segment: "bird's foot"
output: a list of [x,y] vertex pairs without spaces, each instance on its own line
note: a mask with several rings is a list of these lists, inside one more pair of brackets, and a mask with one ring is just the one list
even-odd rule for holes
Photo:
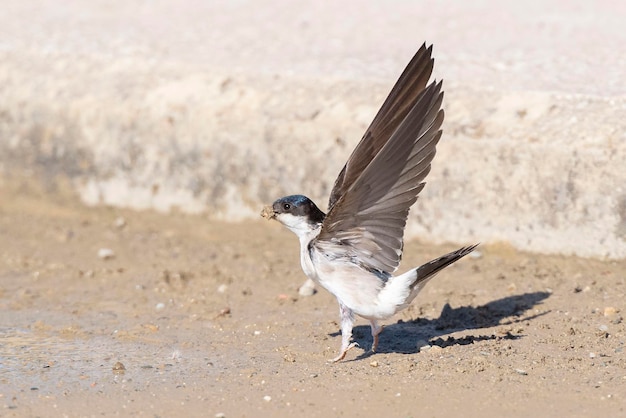
[[339,355],[333,359],[329,360],[329,362],[335,363],[344,359],[346,355],[346,354],[350,349],[355,347],[359,347],[358,343],[354,342],[350,343],[345,349],[343,349]]

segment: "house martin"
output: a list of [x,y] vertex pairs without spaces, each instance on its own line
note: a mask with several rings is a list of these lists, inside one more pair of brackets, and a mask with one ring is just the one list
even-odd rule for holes
[[433,68],[432,49],[424,44],[416,53],[396,83],[369,127],[342,169],[331,192],[326,215],[307,196],[295,195],[283,197],[263,209],[261,215],[268,219],[275,219],[297,235],[301,246],[300,259],[302,268],[309,280],[326,289],[338,299],[340,311],[342,340],[339,355],[330,361],[336,362],[345,358],[347,352],[358,344],[351,342],[355,314],[369,320],[373,340],[371,351],[375,353],[382,328],[377,321],[390,317],[410,304],[427,282],[443,269],[473,251],[476,245],[461,248],[400,275],[393,276],[399,265],[403,250],[403,237],[409,211],[423,188],[442,133],[441,126],[445,115],[441,107],[443,97],[442,82],[434,81],[427,86]]

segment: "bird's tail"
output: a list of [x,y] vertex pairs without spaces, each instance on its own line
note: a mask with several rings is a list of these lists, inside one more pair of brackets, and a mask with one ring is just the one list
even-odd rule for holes
[[479,244],[477,244],[470,246],[466,246],[437,258],[415,269],[416,275],[415,281],[410,285],[411,293],[416,295],[425,285],[428,280],[432,278],[443,269],[457,261],[474,250]]
[[428,281],[434,277],[441,270],[457,261],[474,250],[478,244],[470,246],[464,247],[433,260],[417,268],[411,270],[401,275],[393,277],[385,286],[382,290],[379,296],[381,306],[387,306],[389,309],[388,315],[395,313],[407,307],[424,287]]

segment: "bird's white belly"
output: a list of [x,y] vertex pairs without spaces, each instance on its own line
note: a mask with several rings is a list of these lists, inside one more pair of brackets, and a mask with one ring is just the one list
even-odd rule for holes
[[301,254],[301,262],[303,270],[308,277],[337,297],[339,302],[351,309],[355,314],[370,319],[386,317],[390,315],[389,308],[379,305],[379,293],[381,289],[381,282],[377,277],[352,263],[338,260],[330,260],[323,254],[313,249],[315,261],[312,260],[308,250]]

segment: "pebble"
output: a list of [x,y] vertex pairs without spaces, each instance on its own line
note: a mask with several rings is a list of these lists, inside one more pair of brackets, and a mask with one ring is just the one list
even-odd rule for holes
[[120,229],[126,226],[126,222],[125,218],[121,217],[117,217],[114,222],[114,226],[119,229]]
[[515,371],[517,374],[524,375],[528,375],[527,371],[526,371],[522,369],[515,369]]
[[157,303],[155,307],[156,310],[159,311],[164,309],[165,308],[165,304],[163,303]]
[[607,325],[603,324],[598,327],[598,331],[596,334],[597,336],[607,338],[609,337],[609,333],[608,331],[609,329]]
[[469,258],[478,259],[482,257],[483,255],[481,251],[475,250],[469,254],[468,255]]
[[116,374],[124,374],[126,369],[123,363],[122,363],[118,361],[118,362],[115,363],[112,369],[113,373]]
[[302,296],[306,297],[311,296],[316,293],[315,292],[315,287],[307,282],[300,287],[298,291],[299,295]]
[[231,310],[230,307],[223,307],[218,314],[218,317],[223,317],[231,314]]
[[378,367],[379,363],[376,361],[372,361],[371,363],[370,361],[370,366],[373,367]]
[[610,307],[610,306],[604,308],[604,317],[616,315],[618,311],[615,307]]
[[227,291],[228,287],[226,284],[222,284],[217,288],[217,292],[220,293],[225,293]]
[[263,400],[267,402],[270,402],[272,398],[270,397],[272,396],[267,395],[263,397]]
[[224,418],[226,417],[225,413],[221,412],[215,414],[215,418]]
[[110,259],[114,257],[115,255],[112,249],[106,248],[100,248],[97,253],[98,257],[104,260]]

